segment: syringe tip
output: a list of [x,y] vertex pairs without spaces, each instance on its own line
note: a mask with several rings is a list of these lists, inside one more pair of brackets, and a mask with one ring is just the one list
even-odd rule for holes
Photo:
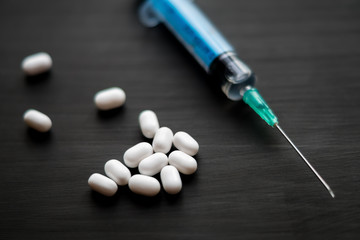
[[317,177],[328,191],[332,197],[333,198],[335,198],[335,194],[334,193],[326,182],[315,169],[304,156],[295,145],[282,129],[278,124],[279,123],[274,124],[274,125],[280,132],[290,144],[307,165]]

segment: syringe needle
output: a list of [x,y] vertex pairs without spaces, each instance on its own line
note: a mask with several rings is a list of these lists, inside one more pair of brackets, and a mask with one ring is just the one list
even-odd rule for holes
[[291,145],[296,151],[299,155],[304,161],[307,165],[313,172],[321,182],[328,191],[333,198],[335,198],[335,194],[334,193],[331,189],[330,187],[326,182],[314,168],[308,161],[295,145],[286,134],[278,124],[276,124],[278,123],[274,124],[281,133]]
[[256,89],[251,87],[247,87],[243,97],[244,102],[248,104],[260,117],[272,127],[276,126],[277,128],[286,139],[296,151],[321,182],[326,188],[332,197],[335,198],[335,194],[334,193],[329,186],[316,170],[313,167],[298,149],[295,145],[285,133],[278,124],[278,120],[276,116]]

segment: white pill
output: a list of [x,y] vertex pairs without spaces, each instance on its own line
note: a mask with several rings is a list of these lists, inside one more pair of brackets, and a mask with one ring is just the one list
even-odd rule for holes
[[160,184],[158,180],[152,177],[138,174],[136,174],[129,179],[129,187],[131,191],[137,194],[138,194],[151,197],[157,195],[160,191]]
[[117,192],[118,188],[117,184],[114,181],[107,177],[98,173],[94,173],[89,177],[88,182],[90,188],[99,193],[109,197],[114,195]]
[[153,149],[151,145],[149,143],[145,142],[141,142],[130,148],[124,153],[123,158],[125,163],[128,167],[133,168],[137,167],[139,165],[140,161],[149,156],[153,154]]
[[178,131],[174,136],[173,141],[175,147],[181,151],[191,156],[192,156],[196,155],[199,149],[199,145],[195,139],[191,137],[188,133],[182,131]]
[[40,132],[46,132],[50,130],[52,126],[52,122],[50,118],[46,115],[45,114],[33,109],[30,109],[26,111],[23,116],[24,122],[30,127]]
[[159,128],[159,124],[158,119],[156,115],[153,111],[149,110],[143,110],[139,115],[139,122],[141,130],[143,134],[146,138],[153,138],[156,132]]
[[127,184],[128,184],[128,182],[129,178],[130,180],[131,174],[128,168],[123,164],[119,161],[115,159],[110,159],[112,160],[107,161],[104,167],[105,172],[108,177],[115,181],[118,185],[123,186]]
[[182,183],[180,175],[178,171],[174,166],[169,165],[167,166],[166,166],[162,169],[160,174],[162,185],[165,191],[170,194],[176,194],[180,192],[182,188]]
[[169,164],[177,168],[179,172],[180,172],[187,175],[192,174],[197,170],[197,163],[195,159],[191,156],[183,152],[176,150],[177,151],[173,151],[169,156]]
[[168,157],[163,153],[154,153],[154,154],[142,160],[139,165],[139,171],[140,173],[145,175],[152,176],[160,172],[162,168],[168,164]]
[[165,153],[165,154],[169,152],[172,146],[173,137],[173,133],[170,128],[164,127],[162,127],[156,131],[153,141],[152,145],[155,152],[160,152]]
[[22,69],[27,75],[31,76],[43,73],[49,70],[52,66],[52,60],[49,54],[48,54],[44,52],[38,52],[40,53],[33,54],[24,58],[21,64]]
[[120,107],[124,104],[126,99],[126,95],[124,91],[120,88],[116,87],[112,87],[112,88],[105,89],[100,91],[95,94],[94,99],[95,104],[98,109],[105,111],[105,110],[109,110]]

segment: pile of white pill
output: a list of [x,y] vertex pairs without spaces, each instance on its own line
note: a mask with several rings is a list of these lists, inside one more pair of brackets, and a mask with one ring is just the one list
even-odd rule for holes
[[[133,146],[126,151],[123,156],[124,164],[114,158],[106,162],[104,168],[106,176],[98,173],[94,173],[89,177],[88,182],[89,186],[95,191],[106,196],[112,196],[118,191],[118,186],[123,186],[128,185],[130,190],[135,193],[146,196],[155,196],[160,192],[161,188],[159,180],[153,176],[160,173],[160,179],[163,189],[170,194],[176,194],[180,192],[182,188],[182,182],[180,173],[186,175],[193,174],[197,169],[197,161],[192,157],[198,153],[199,147],[197,141],[188,134],[182,131],[178,132],[174,135],[171,129],[167,127],[160,127],[158,119],[155,113],[150,110],[145,110],[139,114],[139,122],[141,131],[144,136],[149,139],[153,139],[151,144],[147,142],[141,142]],[[126,98],[125,92],[120,87],[111,87],[113,88],[104,89],[96,93],[93,100],[97,108],[102,111],[106,111],[121,107],[125,104]],[[25,57],[21,64],[22,71],[28,76],[35,76],[46,72],[51,69],[53,62],[49,54],[42,52]],[[23,116],[24,122],[31,128],[41,132],[48,132],[52,126],[52,121],[46,114],[34,109],[28,109]],[[129,168],[138,168],[139,173],[132,176]],[[169,153],[173,146],[178,149]]]
[[[175,134],[167,127],[160,127],[158,119],[155,113],[150,110],[145,110],[139,114],[139,122],[141,130],[144,136],[149,139],[153,139],[151,144],[147,142],[141,142],[133,146],[126,150],[123,156],[124,165],[120,161],[113,159],[105,163],[105,173],[107,177],[98,173],[92,174],[88,181],[89,186],[95,191],[107,196],[112,196],[118,191],[118,186],[123,186],[128,184],[130,190],[135,193],[146,196],[156,196],[160,191],[162,186],[165,191],[170,194],[176,194],[180,192],[182,188],[182,182],[180,173],[186,175],[193,174],[197,169],[197,161],[192,157],[198,153],[199,145],[196,140],[187,133],[180,131]],[[128,168],[138,168],[139,173],[132,176]],[[160,172],[160,177],[161,185],[157,178],[153,177]],[[178,149],[169,153],[173,145]]]

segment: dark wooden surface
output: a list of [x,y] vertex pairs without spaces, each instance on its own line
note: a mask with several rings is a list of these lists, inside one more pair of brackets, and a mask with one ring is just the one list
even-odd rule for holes
[[[136,14],[136,1],[43,1],[7,0],[0,3],[0,239],[360,239],[360,150],[359,146],[360,136],[360,2],[355,0],[330,1],[326,0],[258,0],[248,1],[226,0],[198,0],[197,2],[234,46],[243,60],[249,64],[259,77],[257,86],[279,117],[281,125],[337,194],[333,200],[320,183],[277,131],[266,125],[242,102],[234,103],[227,100],[208,81],[206,74],[163,26],[148,30],[139,24]],[[127,148],[143,140],[137,122],[139,111],[152,108],[158,115],[161,125],[170,127],[175,131],[184,130],[193,135],[201,145],[197,158],[199,166],[197,174],[184,178],[183,192],[177,196],[170,196],[162,192],[157,197],[149,199],[134,195],[124,186],[114,198],[106,198],[92,192],[87,185],[87,178],[94,172],[103,173],[103,165],[110,158],[120,159]],[[97,90],[118,85],[127,92],[127,103],[122,109],[105,114],[98,113],[91,100]],[[25,78],[19,67],[22,58],[37,51],[46,51],[54,58],[54,66],[50,75],[32,79]],[[54,123],[50,134],[41,135],[27,129],[22,120],[22,113],[29,108],[35,108],[48,114]]]

